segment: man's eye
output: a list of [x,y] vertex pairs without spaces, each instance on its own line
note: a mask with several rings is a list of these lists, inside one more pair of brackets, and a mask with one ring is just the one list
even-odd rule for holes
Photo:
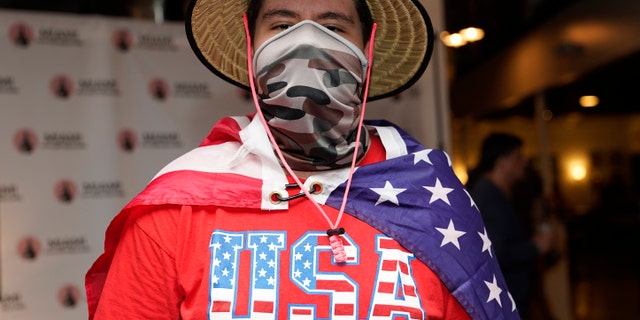
[[331,25],[327,25],[324,27],[331,31],[337,33],[342,31],[342,29],[336,26]]
[[273,27],[273,29],[278,30],[285,30],[292,26],[288,24],[278,24]]

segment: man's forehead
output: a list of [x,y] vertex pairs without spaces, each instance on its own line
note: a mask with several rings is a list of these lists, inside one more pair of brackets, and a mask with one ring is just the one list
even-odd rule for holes
[[350,0],[264,0],[261,9],[260,16],[269,15],[274,15],[289,16],[299,18],[328,18],[349,19],[353,21],[358,18],[354,1]]

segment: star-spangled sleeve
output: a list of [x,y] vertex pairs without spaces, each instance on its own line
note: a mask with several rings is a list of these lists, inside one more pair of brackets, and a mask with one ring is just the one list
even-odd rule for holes
[[[415,151],[407,155],[361,167],[354,174],[347,206],[345,211],[368,223],[396,240],[434,271],[473,319],[520,319],[511,298],[486,232],[482,218],[472,199],[452,170],[450,158],[443,151],[426,149]],[[344,191],[343,185],[332,192],[326,202],[328,206],[339,207]]]

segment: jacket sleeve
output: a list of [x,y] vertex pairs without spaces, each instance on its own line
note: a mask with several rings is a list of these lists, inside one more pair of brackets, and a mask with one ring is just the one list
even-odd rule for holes
[[[90,313],[90,318],[101,319],[180,319],[179,308],[182,295],[176,281],[177,276],[175,258],[172,254],[172,249],[166,245],[167,241],[160,243],[149,235],[140,225],[144,219],[152,219],[153,212],[142,213],[128,215],[125,222],[120,223],[116,242],[112,248],[112,255],[98,299],[95,303],[95,314]],[[109,239],[110,234],[108,230],[106,239],[112,243],[115,239]],[[111,232],[115,232],[110,226]]]

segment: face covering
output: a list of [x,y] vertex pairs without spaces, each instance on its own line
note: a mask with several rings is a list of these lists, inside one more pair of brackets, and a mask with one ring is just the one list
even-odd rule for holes
[[361,108],[361,93],[366,76],[367,60],[359,48],[335,33],[313,21],[305,20],[276,35],[261,45],[254,54],[253,67],[256,72],[256,88],[260,106],[270,129],[288,164],[295,170],[323,170],[350,166],[356,142],[360,144],[357,157],[361,158],[367,150],[369,143],[369,136],[364,128],[359,142],[355,141]]

